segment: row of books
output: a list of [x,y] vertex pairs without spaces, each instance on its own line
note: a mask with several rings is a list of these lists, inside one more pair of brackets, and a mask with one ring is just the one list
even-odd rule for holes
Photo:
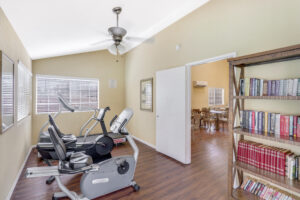
[[295,179],[299,179],[299,172],[300,174],[299,167],[299,156],[296,156],[295,154],[288,150],[280,148],[265,145],[251,141],[244,140],[240,140],[238,144],[238,148],[237,159],[239,161],[256,167],[279,175],[284,176],[292,180]]
[[282,191],[277,188],[270,186],[266,184],[261,183],[261,182],[256,180],[249,177],[246,177],[243,182],[241,186],[242,189],[251,193],[257,196],[261,199],[268,200],[292,200],[296,199],[294,198],[289,194],[286,192]]
[[246,78],[244,79],[240,79],[240,96],[300,96],[300,78],[291,79],[277,80],[267,80],[255,78]]
[[274,133],[275,135],[295,137],[300,137],[300,116],[290,115],[285,115],[277,113],[273,113],[260,111],[248,110],[244,110],[240,112],[241,117],[240,124],[241,128],[259,132]]

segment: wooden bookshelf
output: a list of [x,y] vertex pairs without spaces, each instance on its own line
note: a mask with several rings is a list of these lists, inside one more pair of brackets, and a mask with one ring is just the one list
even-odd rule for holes
[[300,96],[235,96],[232,98],[237,99],[244,99],[242,100],[249,99],[254,99],[269,100],[300,100]]
[[[236,175],[239,180],[238,184],[242,184],[244,175],[243,174],[244,172],[255,176],[266,182],[269,182],[300,194],[300,182],[290,180],[282,176],[271,173],[257,168],[253,166],[238,162],[234,163],[237,159],[237,149],[234,135],[239,133],[240,139],[244,139],[244,136],[254,137],[257,138],[285,144],[300,146],[300,138],[294,138],[279,136],[272,134],[268,134],[248,131],[235,126],[235,121],[241,110],[245,110],[245,100],[249,101],[252,100],[293,100],[300,101],[300,96],[239,96],[240,92],[240,80],[245,78],[245,71],[247,67],[256,66],[264,67],[263,64],[281,62],[298,59],[300,59],[300,44],[293,46],[262,52],[244,56],[228,59],[229,65],[229,113],[228,128],[230,136],[229,143],[231,144],[228,156],[229,161],[228,172],[228,183],[229,199],[260,199],[252,194],[241,189],[233,189],[235,177]],[[237,79],[235,68],[239,68],[240,70],[239,79]]]
[[258,132],[256,130],[256,132],[245,129],[237,128],[235,128],[233,132],[242,135],[244,135],[261,139],[278,142],[288,144],[295,145],[300,147],[300,139],[299,137],[297,138],[285,136],[282,136],[276,135],[272,133]]
[[291,180],[283,176],[278,175],[274,173],[269,172],[258,168],[254,166],[240,162],[237,162],[233,165],[238,169],[243,170],[244,172],[252,175],[272,183],[280,186],[287,189],[295,192],[300,193],[300,181],[296,180]]
[[261,199],[257,196],[251,193],[240,188],[236,188],[238,189],[233,189],[232,194],[233,199],[240,200],[257,200]]

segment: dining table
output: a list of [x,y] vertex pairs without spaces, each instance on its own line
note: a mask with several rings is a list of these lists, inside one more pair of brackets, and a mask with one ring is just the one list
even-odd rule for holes
[[218,130],[219,130],[219,120],[220,116],[221,116],[226,113],[226,110],[220,109],[212,109],[211,108],[210,113],[215,114],[216,114],[216,125],[215,129]]

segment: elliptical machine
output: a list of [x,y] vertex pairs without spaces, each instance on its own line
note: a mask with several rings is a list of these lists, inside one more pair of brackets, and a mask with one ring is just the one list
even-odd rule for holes
[[[119,133],[125,136],[133,149],[134,153],[133,155],[127,155],[116,157],[114,157],[99,163],[94,163],[91,157],[81,152],[72,153],[71,155],[67,155],[65,144],[58,135],[54,127],[50,126],[48,130],[57,155],[59,158],[59,166],[43,167],[39,167],[27,168],[26,173],[26,177],[29,178],[47,176],[54,176],[62,192],[54,193],[52,199],[55,200],[64,197],[68,197],[72,200],[84,200],[93,199],[126,187],[132,186],[137,192],[140,188],[133,179],[139,152],[138,148],[131,136],[126,129],[126,127],[134,112],[128,108],[123,110],[119,117],[114,120],[110,129],[114,133]],[[76,174],[78,173],[84,173],[80,182],[80,188],[83,195],[79,195],[67,189],[62,183],[60,179],[60,175],[67,174]]]
[[[105,127],[104,118],[106,111],[111,110],[106,108],[104,109],[94,109],[94,113],[86,123],[81,127],[79,135],[77,138],[77,141],[80,142],[94,141],[98,136],[103,134],[90,134],[95,127],[100,121],[100,124],[103,132]],[[51,143],[50,137],[48,131],[44,131],[48,126],[50,121],[46,121],[41,128],[39,134],[39,138],[38,142],[41,143]],[[121,134],[108,132],[107,134],[111,137],[116,145],[122,143],[126,142],[126,138],[122,135]],[[62,107],[66,110],[70,112],[75,112],[75,109],[71,106],[68,103],[62,96],[63,95],[58,94],[58,100]],[[74,140],[75,135],[74,137],[72,134],[64,134],[64,139],[62,140]],[[59,111],[54,115],[53,116],[53,121],[59,116],[62,111],[61,107],[59,107]],[[118,116],[116,115],[110,123],[111,125],[113,121]],[[92,124],[90,123],[95,122]]]

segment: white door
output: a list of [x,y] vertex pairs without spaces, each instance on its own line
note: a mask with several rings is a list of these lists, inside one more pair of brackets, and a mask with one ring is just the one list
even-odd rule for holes
[[188,102],[190,91],[191,83],[187,83],[189,74],[188,68],[184,66],[156,72],[156,150],[185,164],[189,164],[191,161],[191,148],[190,107],[190,102]]

